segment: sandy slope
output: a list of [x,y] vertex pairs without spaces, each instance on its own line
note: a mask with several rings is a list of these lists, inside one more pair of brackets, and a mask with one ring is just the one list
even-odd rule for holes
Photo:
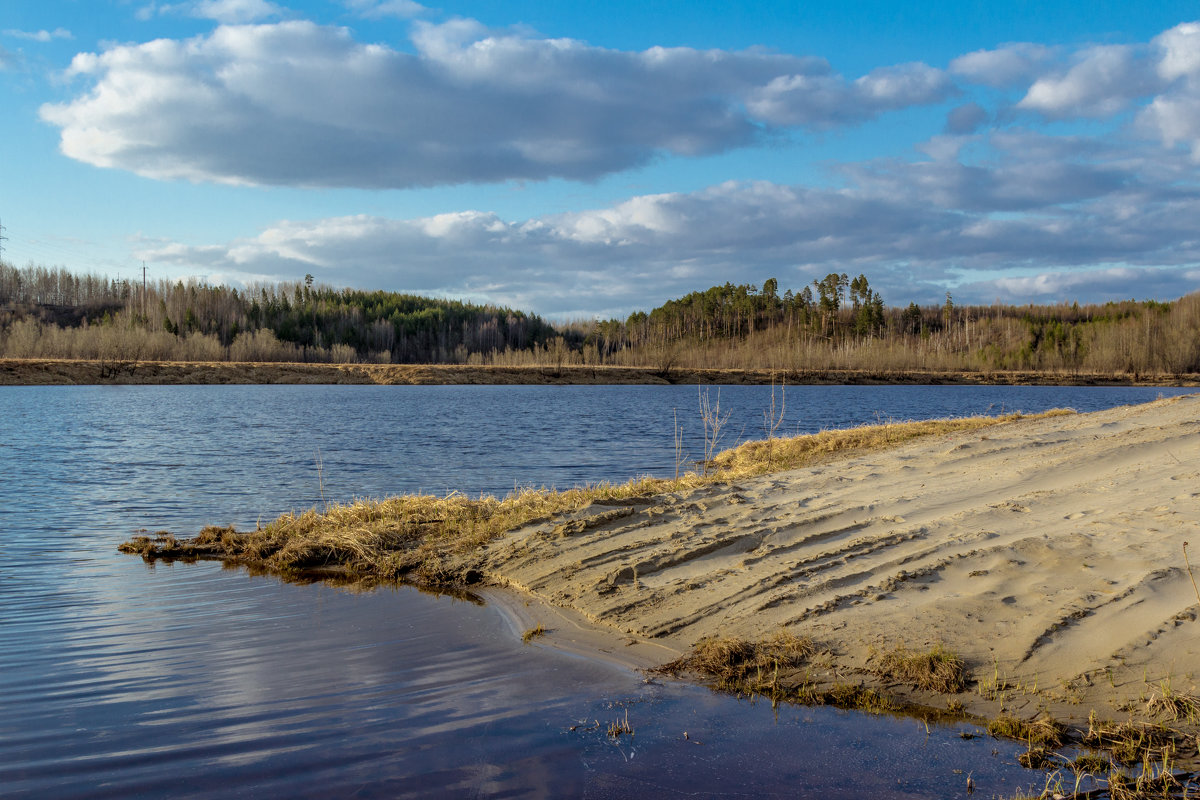
[[[1124,718],[1164,678],[1178,691],[1200,694],[1200,605],[1184,562],[1183,543],[1190,539],[1193,567],[1200,565],[1200,395],[1091,414],[1022,421],[973,433],[953,435],[667,499],[648,507],[590,507],[565,525],[561,519],[527,527],[488,547],[483,567],[493,578],[579,612],[600,623],[682,652],[701,637],[722,633],[757,638],[784,626],[832,650],[829,674],[867,680],[873,652],[900,644],[919,649],[941,642],[964,656],[978,685],[961,696],[969,710],[993,716],[1003,708],[1030,716],[1044,707],[1062,719],[1085,719],[1092,707],[1107,717]],[[998,679],[1006,688],[996,695],[980,690]],[[914,698],[943,706],[946,698]]]

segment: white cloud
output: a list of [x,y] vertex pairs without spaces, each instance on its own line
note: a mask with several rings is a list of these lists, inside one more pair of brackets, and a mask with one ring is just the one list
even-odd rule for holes
[[[1190,291],[1200,250],[1192,222],[1200,213],[1200,190],[1193,171],[1178,160],[1149,161],[1130,150],[1080,138],[1064,140],[1027,131],[1006,131],[974,142],[991,154],[986,162],[960,163],[963,138],[941,137],[922,146],[938,158],[927,161],[884,160],[845,167],[846,186],[826,189],[761,182],[728,182],[701,191],[637,196],[605,208],[508,221],[483,210],[404,220],[357,216],[273,225],[255,237],[214,248],[149,248],[137,257],[190,270],[273,275],[287,280],[310,271],[323,281],[489,300],[550,314],[644,308],[716,283],[758,283],[773,275],[785,287],[798,288],[831,271],[864,272],[889,303],[935,302],[950,284],[960,302],[1047,299],[1103,300],[1113,296],[1176,297]],[[1070,278],[1083,269],[1094,281]]]
[[192,15],[201,18],[214,20],[221,23],[236,24],[258,21],[281,15],[284,10],[279,6],[266,0],[201,0],[193,4]]
[[1157,70],[1162,79],[1168,83],[1166,90],[1154,99],[1138,114],[1138,127],[1148,135],[1159,138],[1169,147],[1182,145],[1190,150],[1194,160],[1200,162],[1200,23],[1185,23],[1168,30],[1153,41],[1159,55]]
[[7,70],[15,67],[18,62],[18,57],[6,49],[2,46],[0,46],[0,71]]
[[1141,267],[1113,267],[1109,268],[1046,272],[1025,276],[1004,277],[960,285],[956,297],[963,293],[976,298],[987,298],[1006,303],[1052,303],[1072,301],[1091,302],[1105,302],[1113,300],[1173,299],[1195,291],[1200,282],[1200,270],[1183,268]]
[[753,144],[767,131],[785,127],[823,128],[860,122],[895,109],[940,101],[954,90],[943,73],[921,63],[882,68],[853,81],[834,74],[822,59],[744,52],[657,48],[641,52],[612,51],[569,39],[541,39],[513,32],[493,32],[468,19],[439,24],[414,24],[415,55],[354,41],[348,31],[298,20],[258,26],[224,26],[188,41],[162,40],[76,56],[70,73],[91,80],[92,90],[68,103],[44,105],[41,117],[62,128],[61,151],[83,162],[129,170],[154,178],[283,185],[392,187],[547,178],[589,179],[646,163],[663,154],[698,156]]
[[1079,117],[1107,117],[1125,110],[1135,99],[1153,94],[1161,88],[1161,82],[1149,60],[1136,47],[1121,45],[1108,45],[1088,48],[1077,55],[1074,64],[1064,72],[1047,75],[1036,80],[1018,105],[1021,109],[1035,111],[1053,119]]
[[1181,24],[1161,34],[1153,41],[1161,54],[1158,66],[1159,73],[1165,80],[1170,81],[1183,77],[1194,78],[1200,74],[1200,22],[1190,22]]
[[403,19],[416,17],[426,12],[427,8],[412,0],[343,0],[347,8],[368,19],[376,19],[386,17],[397,17]]
[[57,39],[70,40],[74,38],[70,31],[60,27],[52,31],[42,30],[31,32],[10,29],[3,32],[5,36],[33,41],[41,43],[47,43]]
[[286,13],[286,9],[268,0],[189,0],[188,2],[172,3],[164,3],[152,2],[140,8],[137,13],[138,19],[147,20],[156,15],[179,14],[200,19],[209,19],[225,24],[244,24],[282,16]]
[[953,93],[953,87],[945,73],[923,64],[917,63],[877,69],[851,83],[823,69],[783,75],[773,78],[764,86],[751,92],[747,100],[747,107],[756,118],[778,125],[823,128],[855,123],[874,118],[883,112],[911,106],[938,103]]
[[1013,43],[994,50],[981,50],[966,54],[955,59],[950,63],[949,71],[974,83],[996,87],[1005,87],[1028,84],[1036,78],[1054,58],[1055,50],[1044,46],[1030,43]]

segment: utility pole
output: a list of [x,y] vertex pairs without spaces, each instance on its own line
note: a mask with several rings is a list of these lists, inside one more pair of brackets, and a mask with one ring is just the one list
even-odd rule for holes
[[142,315],[144,321],[146,318],[146,271],[145,260],[142,261],[143,277],[142,306]]
[[0,262],[3,262],[4,242],[7,241],[8,237],[4,236],[5,227],[0,222]]

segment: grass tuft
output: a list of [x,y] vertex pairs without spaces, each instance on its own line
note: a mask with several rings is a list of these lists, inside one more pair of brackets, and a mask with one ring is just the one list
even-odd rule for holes
[[1015,739],[1027,743],[1028,747],[1057,748],[1063,745],[1066,735],[1065,726],[1055,720],[1045,717],[1030,721],[1024,721],[1010,715],[1003,715],[987,723],[987,732],[994,737]]
[[720,688],[747,693],[773,694],[772,687],[777,687],[780,671],[796,670],[815,650],[812,640],[781,630],[772,637],[756,642],[736,637],[722,637],[702,639],[693,648],[692,652],[659,668],[663,673],[676,674],[694,672],[714,678]]
[[526,630],[522,635],[522,639],[524,643],[528,643],[533,639],[545,635],[547,631],[543,624],[539,623],[534,627]]
[[949,694],[962,692],[966,687],[965,663],[957,654],[937,644],[927,652],[917,652],[901,647],[883,655],[877,673],[883,677],[912,684],[915,688]]
[[1172,722],[1184,719],[1190,723],[1196,722],[1200,717],[1200,697],[1176,691],[1171,686],[1169,680],[1163,680],[1158,685],[1146,704],[1147,712],[1152,716],[1169,716]]

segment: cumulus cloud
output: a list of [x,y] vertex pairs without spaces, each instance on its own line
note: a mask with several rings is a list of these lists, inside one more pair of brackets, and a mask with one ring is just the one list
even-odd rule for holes
[[1158,55],[1157,68],[1158,75],[1167,85],[1166,91],[1153,99],[1139,114],[1138,123],[1141,130],[1160,139],[1170,148],[1180,144],[1189,149],[1195,161],[1200,161],[1200,22],[1179,25],[1165,32],[1153,41]]
[[[1200,161],[1200,22],[1187,22],[1174,26],[1146,43],[1084,46],[1072,52],[1064,48],[1050,48],[1029,43],[1010,44],[994,50],[980,50],[952,60],[947,72],[973,83],[999,88],[1025,90],[1014,109],[1049,120],[1086,119],[1111,119],[1132,110],[1135,121],[1131,132],[1160,142],[1169,148],[1180,147],[1190,152],[1194,160]],[[947,119],[946,133],[970,133],[984,116],[969,103],[951,112]]]
[[1018,105],[1021,109],[1035,111],[1054,119],[1077,117],[1106,117],[1124,111],[1135,99],[1153,94],[1161,88],[1161,82],[1152,62],[1143,56],[1140,48],[1122,45],[1108,45],[1088,48],[1076,56],[1074,64],[1066,71],[1045,76],[1035,81]]
[[774,78],[765,86],[751,92],[746,103],[749,110],[758,119],[779,125],[824,128],[856,123],[877,117],[881,112],[912,106],[938,103],[955,92],[954,87],[944,72],[920,63],[913,63],[878,69],[848,84],[841,76],[820,72],[784,75]]
[[[662,154],[698,156],[750,145],[770,131],[793,127],[823,128],[860,122],[899,108],[939,102],[955,90],[943,72],[920,63],[878,69],[853,81],[834,74],[823,59],[753,52],[660,48],[637,52],[611,50],[568,39],[543,39],[519,33],[490,31],[472,20],[455,20],[444,24],[414,23],[415,54],[356,42],[348,30],[299,21],[253,26],[221,26],[210,34],[185,41],[161,40],[77,55],[69,74],[92,82],[91,90],[70,102],[43,106],[42,118],[61,128],[61,150],[69,156],[91,164],[130,170],[151,177],[268,185],[393,187],[548,178],[589,179],[643,164]],[[223,8],[250,8],[251,0],[224,0]]]
[[[941,157],[917,161],[883,160],[845,167],[842,188],[818,188],[762,182],[727,182],[701,191],[637,196],[605,208],[507,221],[490,212],[472,211],[405,220],[360,216],[275,224],[255,237],[213,247],[148,248],[137,257],[199,273],[273,275],[286,280],[310,272],[327,282],[485,299],[550,314],[627,312],[724,281],[759,283],[770,275],[797,289],[830,272],[864,272],[889,303],[935,302],[949,283],[960,302],[990,302],[994,299],[1103,300],[1120,284],[1118,295],[1170,298],[1192,291],[1200,247],[1191,222],[1200,214],[1200,189],[1191,170],[1175,162],[1148,162],[1131,151],[1085,139],[1062,140],[1026,131],[1008,131],[987,136],[988,161],[963,165],[954,153],[964,140],[945,137],[924,147]],[[1097,280],[1071,282],[1070,274],[1081,268]],[[1141,274],[1158,276],[1139,285],[1128,280]]]
[[973,83],[1000,88],[1029,84],[1040,75],[1054,58],[1055,52],[1052,48],[1032,43],[1014,43],[992,50],[981,50],[966,54],[951,61],[948,69],[952,74],[966,78]]

